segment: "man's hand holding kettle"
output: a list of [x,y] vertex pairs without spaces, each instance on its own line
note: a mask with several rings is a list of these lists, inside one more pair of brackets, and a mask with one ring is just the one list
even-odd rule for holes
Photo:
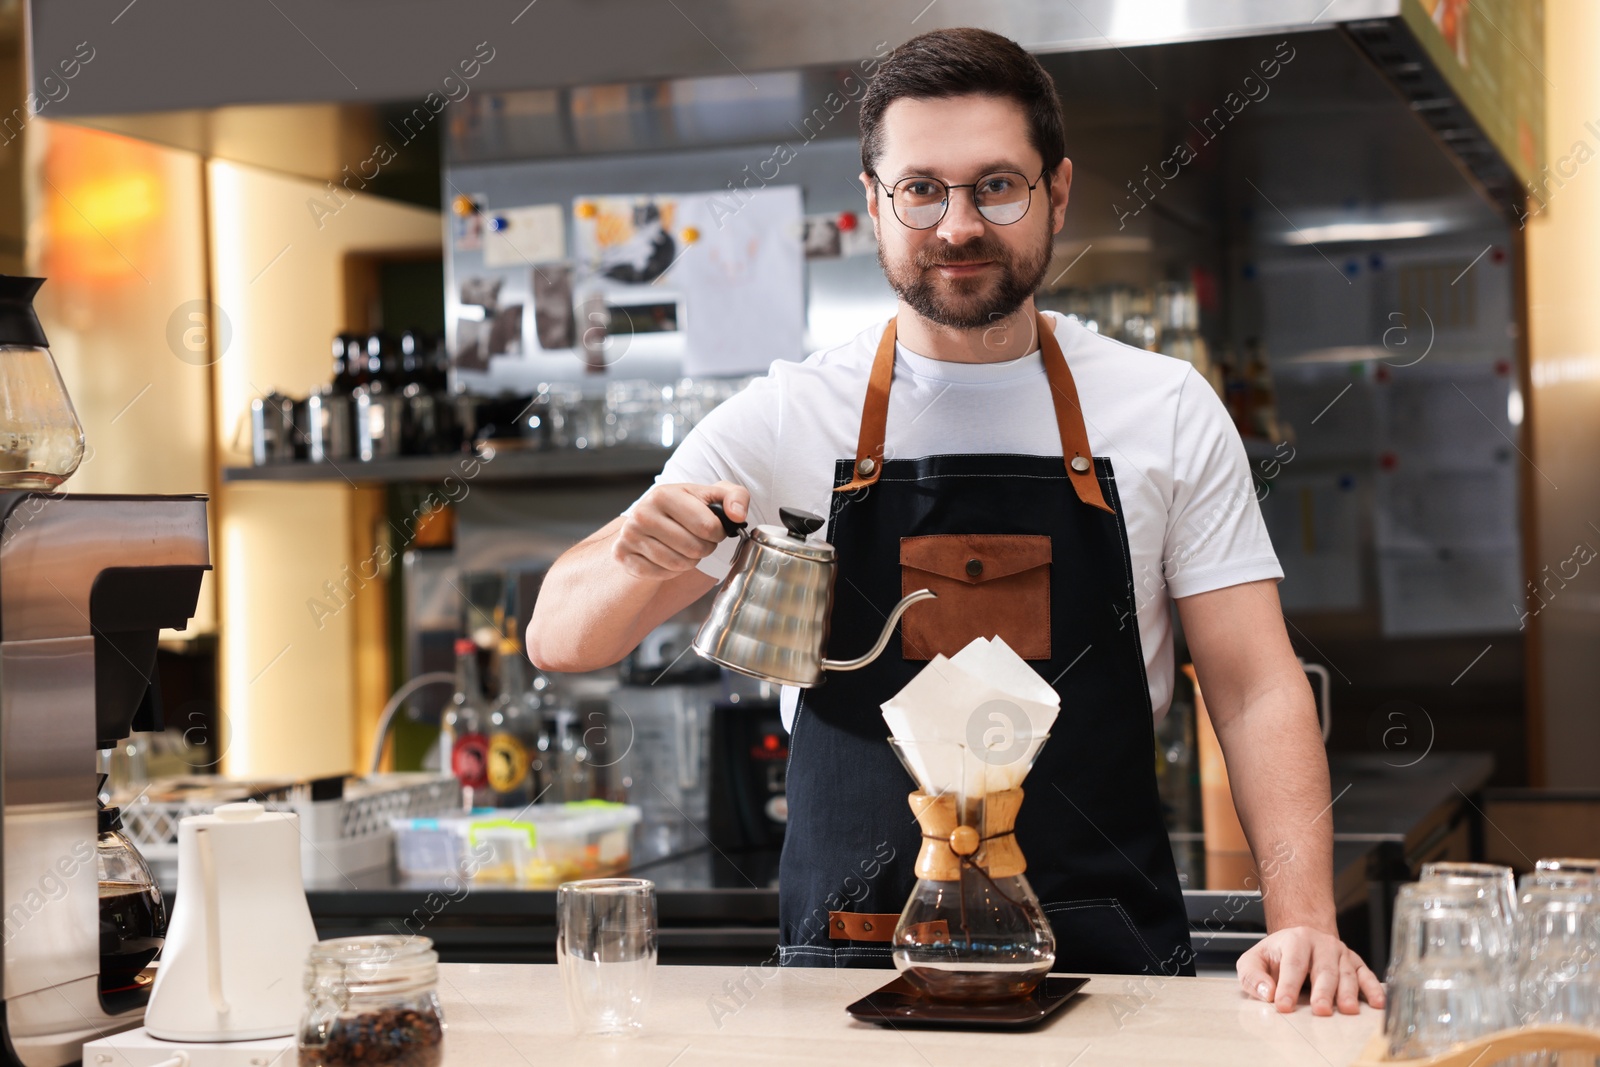
[[612,543],[612,556],[634,578],[665,582],[695,568],[700,561],[711,554],[727,535],[717,516],[707,506],[719,502],[730,519],[737,523],[746,521],[750,494],[746,488],[723,480],[713,485],[673,484],[657,486],[644,496],[625,520]]

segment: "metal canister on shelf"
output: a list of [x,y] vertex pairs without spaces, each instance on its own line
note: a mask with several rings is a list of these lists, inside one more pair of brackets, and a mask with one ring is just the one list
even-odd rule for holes
[[355,453],[357,458],[365,462],[396,457],[401,454],[403,398],[378,383],[356,389],[353,395],[355,410]]
[[292,461],[294,457],[295,424],[294,419],[294,401],[274,389],[264,396],[256,398],[251,402],[251,433],[252,463],[258,466],[272,463]]
[[309,457],[310,419],[309,398],[296,400],[290,399],[289,404],[291,421],[289,435],[291,453],[290,458],[299,461],[304,461]]
[[414,381],[400,389],[402,409],[401,436],[401,452],[408,455],[427,455],[453,451],[457,443],[449,440],[453,411],[447,400]]
[[334,392],[329,388],[311,394],[306,401],[307,458],[313,462],[326,462],[349,458],[352,454],[352,425],[351,396]]

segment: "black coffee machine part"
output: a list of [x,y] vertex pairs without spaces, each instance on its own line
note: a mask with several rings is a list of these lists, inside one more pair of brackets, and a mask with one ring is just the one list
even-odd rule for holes
[[67,878],[66,896],[36,909],[26,896],[0,896],[0,914],[28,919],[10,926],[2,976],[7,998],[0,1020],[0,1048],[34,1067],[59,1067],[79,1060],[84,1041],[137,1024],[148,988],[138,975],[159,946],[162,901],[151,877],[126,878],[137,854],[124,834],[114,841],[121,812],[100,806],[96,751],[114,747],[132,731],[161,728],[160,686],[155,670],[157,640],[162,628],[185,629],[194,613],[203,572],[210,569],[205,497],[17,493],[0,493],[0,523],[7,527],[7,551],[0,559],[0,586],[7,591],[0,622],[0,649],[7,667],[0,677],[0,776],[8,784],[0,803],[6,831],[0,843],[0,894],[66,856],[104,866],[108,878]]
[[787,821],[786,778],[788,742],[777,699],[759,700],[740,694],[737,704],[728,699],[713,704],[711,734],[710,840],[718,849],[730,852],[781,848]]

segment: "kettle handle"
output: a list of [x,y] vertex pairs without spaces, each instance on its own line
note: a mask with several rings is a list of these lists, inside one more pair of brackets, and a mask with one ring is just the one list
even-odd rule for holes
[[720,522],[723,528],[725,537],[735,537],[742,533],[748,524],[744,522],[735,522],[728,517],[721,502],[710,502],[707,506]]
[[204,828],[196,830],[196,845],[201,866],[205,925],[207,988],[212,1007],[219,1017],[226,1017],[232,1009],[224,995],[222,985],[220,904],[217,884],[215,860],[208,831]]

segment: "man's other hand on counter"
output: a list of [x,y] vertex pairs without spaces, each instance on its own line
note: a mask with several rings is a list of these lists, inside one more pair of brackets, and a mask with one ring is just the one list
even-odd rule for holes
[[1256,999],[1275,1003],[1278,1012],[1293,1013],[1307,978],[1311,980],[1310,1004],[1314,1015],[1332,1016],[1335,1003],[1342,1014],[1357,1014],[1361,996],[1376,1009],[1385,1006],[1385,990],[1378,977],[1359,956],[1334,935],[1309,926],[1294,926],[1272,932],[1241,956],[1237,963],[1237,973],[1245,993]]

